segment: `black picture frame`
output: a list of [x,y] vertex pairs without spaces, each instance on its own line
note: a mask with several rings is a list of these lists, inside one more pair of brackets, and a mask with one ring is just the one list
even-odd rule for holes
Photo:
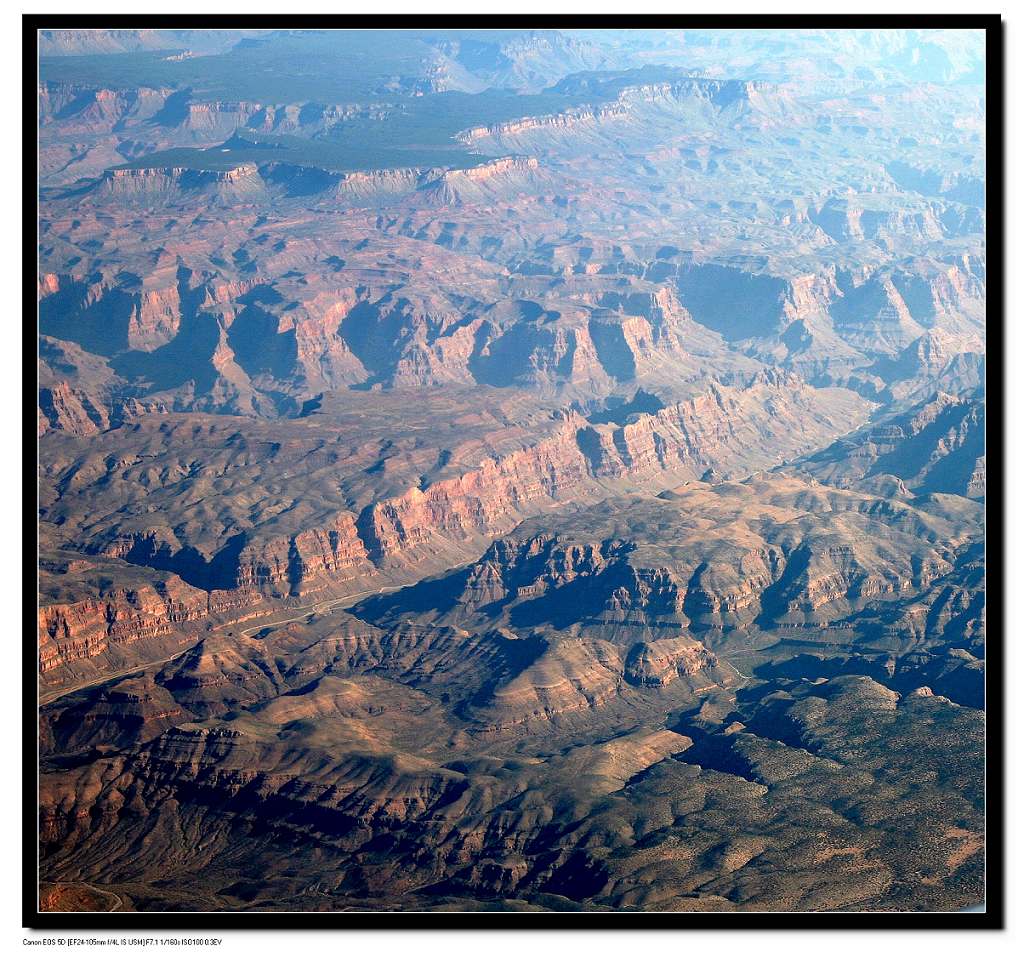
[[[828,15],[505,15],[87,15],[27,14],[22,17],[23,67],[23,250],[24,368],[23,449],[25,466],[23,534],[24,575],[22,781],[22,918],[24,927],[47,931],[157,932],[257,930],[708,930],[999,930],[1005,927],[1005,440],[1005,337],[1004,26],[999,15]],[[37,521],[35,471],[38,455],[35,397],[27,394],[37,377],[37,333],[36,260],[28,251],[37,249],[37,31],[47,29],[130,28],[241,28],[430,28],[789,29],[984,29],[986,36],[986,117],[987,259],[986,394],[994,400],[987,408],[986,599],[988,634],[986,649],[986,908],[978,912],[735,912],[725,913],[583,912],[519,913],[497,912],[114,912],[40,912],[38,905],[38,638],[33,611],[38,603],[35,572],[38,556],[34,529]]]

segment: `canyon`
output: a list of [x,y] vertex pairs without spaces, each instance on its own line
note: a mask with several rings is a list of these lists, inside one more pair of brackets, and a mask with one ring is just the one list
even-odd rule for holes
[[959,911],[985,900],[986,248],[984,36],[978,31],[787,31],[771,39],[746,30],[275,31],[51,30],[39,34],[38,471],[39,909],[79,911]]

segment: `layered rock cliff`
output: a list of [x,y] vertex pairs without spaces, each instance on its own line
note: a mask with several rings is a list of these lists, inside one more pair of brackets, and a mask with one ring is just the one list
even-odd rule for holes
[[594,499],[607,481],[666,487],[686,478],[696,478],[710,468],[757,470],[819,442],[822,431],[841,430],[864,414],[865,406],[848,392],[827,398],[790,377],[770,377],[758,379],[744,390],[716,385],[706,394],[622,426],[593,426],[571,413],[552,439],[502,459],[486,460],[479,469],[371,506],[360,516],[359,529],[372,559],[385,564],[401,563],[428,545],[436,548],[438,542],[499,534],[527,515],[559,501]]
[[[652,636],[656,642],[684,631],[721,633],[758,627],[854,629],[856,622],[887,620],[886,640],[903,649],[944,642],[949,621],[974,634],[982,586],[975,561],[980,506],[953,495],[917,500],[906,490],[889,498],[833,488],[780,475],[729,483],[691,483],[655,499],[609,500],[581,515],[527,521],[465,569],[392,595],[369,598],[356,607],[358,615],[381,626],[409,618],[468,628],[547,628],[626,641]],[[658,674],[657,662],[675,646],[636,648],[637,659],[651,659],[635,675]],[[930,623],[924,630],[914,625],[914,614]]]
[[39,609],[39,671],[43,675],[81,659],[111,657],[110,653],[137,642],[177,635],[179,644],[190,624],[207,618],[216,599],[186,584],[173,575],[135,589],[114,587],[105,590],[101,598],[45,604]]
[[99,188],[113,199],[130,200],[136,202],[153,202],[176,198],[182,193],[201,195],[220,203],[231,204],[260,197],[266,193],[266,185],[259,173],[257,164],[249,162],[225,169],[198,169],[190,167],[132,167],[111,169],[105,173]]
[[985,400],[976,398],[958,397],[939,392],[904,413],[889,417],[874,425],[857,431],[802,461],[800,468],[831,484],[847,488],[879,475],[895,475],[907,488],[920,492],[943,492],[983,499],[985,493]]
[[[91,549],[114,559],[173,572],[214,596],[229,593],[243,606],[258,594],[281,597],[357,591],[383,574],[407,578],[463,560],[529,515],[603,498],[612,490],[632,487],[665,488],[702,475],[708,468],[751,471],[797,455],[862,420],[867,407],[850,392],[820,393],[790,376],[759,378],[745,388],[715,386],[706,394],[620,426],[613,423],[594,425],[570,411],[545,440],[502,456],[485,458],[479,467],[374,502],[357,513],[336,513],[327,524],[316,523],[287,536],[254,529],[228,537],[212,554],[199,552],[186,535],[146,523],[148,529],[99,540]],[[122,620],[135,637],[151,634],[156,625],[135,610],[132,598],[121,596],[87,613]],[[98,462],[77,469],[70,481],[89,483],[92,468],[109,469]],[[199,617],[213,609],[201,605],[189,613]]]

